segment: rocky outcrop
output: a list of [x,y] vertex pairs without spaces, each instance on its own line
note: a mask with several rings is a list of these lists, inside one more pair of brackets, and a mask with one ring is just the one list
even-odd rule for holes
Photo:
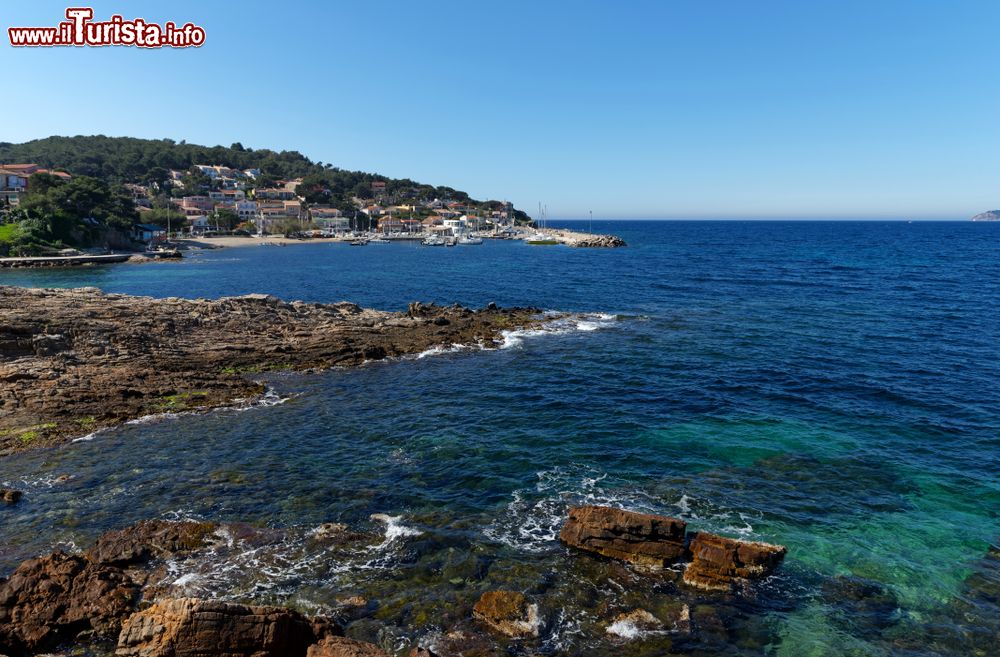
[[164,557],[175,554],[194,550],[204,546],[217,528],[216,523],[188,521],[176,522],[161,520],[149,520],[140,522],[126,528],[107,532],[99,537],[93,547],[86,553],[88,558],[95,562],[111,565],[123,566],[139,564],[156,557]]
[[407,657],[438,657],[438,655],[429,649],[420,647],[415,647],[410,650]]
[[307,657],[389,657],[388,653],[373,644],[338,636],[331,636],[324,639],[308,648]]
[[769,575],[783,560],[787,549],[782,546],[723,537],[703,532],[686,533],[686,524],[679,519],[600,506],[583,506],[570,509],[568,518],[560,532],[560,539],[570,546],[612,558],[643,566],[660,568],[677,562],[688,561],[683,577],[683,583],[700,589],[714,591],[732,591],[737,585]]
[[522,593],[510,591],[490,591],[483,594],[474,606],[473,616],[484,623],[491,629],[503,635],[513,638],[537,637],[540,623],[537,604],[530,603]]
[[661,632],[665,630],[664,624],[651,613],[643,609],[636,609],[630,612],[620,614],[607,628],[607,633],[628,640],[640,638],[644,635],[653,632]]
[[94,563],[84,557],[57,552],[48,556],[26,561],[17,568],[9,579],[0,584],[0,652],[12,655],[28,654],[45,650],[71,640],[81,633],[113,638],[117,633],[122,619],[131,612],[139,594],[139,587],[123,572],[115,567]]
[[564,523],[559,536],[563,542],[573,547],[639,565],[661,568],[682,560],[685,555],[685,522],[678,519],[599,506],[583,506],[570,509],[568,520]]
[[586,237],[570,244],[572,246],[582,248],[618,248],[626,246],[626,242],[619,237],[612,235],[595,235]]
[[1000,210],[992,210],[975,215],[970,219],[973,221],[1000,221]]
[[352,303],[319,304],[284,301],[268,295],[251,295],[213,300],[157,299],[104,293],[94,288],[55,290],[0,286],[0,454],[51,445],[138,417],[160,413],[213,408],[260,395],[264,388],[252,376],[274,370],[298,370],[356,365],[366,361],[417,353],[441,344],[495,344],[505,330],[537,325],[537,309],[501,309],[494,307],[476,311],[460,307],[413,304],[405,314],[363,309]]
[[314,652],[309,648],[335,630],[329,623],[308,618],[292,610],[278,607],[260,607],[215,601],[181,598],[163,600],[132,616],[123,624],[115,654],[119,657],[303,657],[308,654],[314,657],[352,655],[376,657],[380,653],[350,652]]
[[21,499],[23,495],[21,491],[8,488],[0,488],[0,502],[7,504],[15,504]]
[[684,583],[702,589],[712,591],[731,591],[738,585],[744,583],[748,580],[761,578],[771,573],[782,561],[786,553],[786,547],[759,542],[753,542],[723,537],[703,532],[698,532],[691,535],[690,542],[691,562],[687,565],[683,577]]

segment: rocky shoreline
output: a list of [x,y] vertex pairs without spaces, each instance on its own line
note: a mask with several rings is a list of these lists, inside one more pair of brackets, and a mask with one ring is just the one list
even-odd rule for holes
[[538,308],[501,309],[492,304],[481,310],[413,303],[404,314],[365,309],[351,303],[319,304],[283,301],[263,294],[212,300],[162,299],[103,293],[96,288],[34,289],[0,286],[0,455],[62,443],[129,420],[162,413],[202,410],[250,402],[266,392],[259,375],[269,372],[314,370],[414,354],[439,346],[456,344],[494,346],[506,331],[539,326]]
[[[173,567],[179,562],[204,560],[224,543],[238,541],[257,547],[282,539],[279,531],[235,523],[152,520],[102,534],[90,548],[80,553],[57,552],[25,561],[6,579],[0,579],[0,654],[17,657],[55,650],[116,655],[122,657],[176,657],[184,655],[207,657],[386,657],[390,654],[408,654],[412,657],[507,654],[522,641],[534,641],[558,611],[543,594],[490,588],[450,612],[452,626],[419,638],[402,639],[378,618],[379,600],[357,595],[346,597],[335,608],[308,615],[292,607],[188,597]],[[582,569],[610,549],[618,562],[642,564],[630,577],[655,578],[659,570],[649,570],[648,554],[670,555],[668,561],[691,559],[686,570],[702,570],[697,534],[685,540],[680,520],[610,508],[588,506],[571,509],[563,528],[563,543],[600,556],[576,553]],[[714,624],[704,605],[692,608],[680,592],[673,593],[673,604],[631,609],[616,615],[608,608],[604,634],[630,640],[642,633],[688,640]],[[715,573],[744,580],[747,585],[739,595],[752,595],[749,583],[769,575],[784,556],[784,548],[769,545],[771,558],[748,570],[736,554],[745,550],[756,552],[761,544],[717,537],[734,545],[733,551],[716,553],[712,563]],[[331,555],[359,549],[378,541],[378,536],[330,522],[313,531],[311,540],[325,545]],[[721,600],[730,598],[736,589],[711,593]]]

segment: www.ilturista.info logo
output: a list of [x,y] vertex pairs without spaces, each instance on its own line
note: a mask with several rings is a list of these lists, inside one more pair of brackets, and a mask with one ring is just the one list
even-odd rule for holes
[[66,20],[53,27],[9,27],[8,34],[11,45],[19,47],[60,46],[133,46],[147,48],[173,47],[178,48],[201,46],[205,41],[206,36],[203,28],[189,22],[179,27],[173,22],[167,22],[163,25],[147,22],[141,18],[126,20],[120,15],[113,15],[109,21],[92,22],[94,13],[91,7],[72,7],[65,10]]

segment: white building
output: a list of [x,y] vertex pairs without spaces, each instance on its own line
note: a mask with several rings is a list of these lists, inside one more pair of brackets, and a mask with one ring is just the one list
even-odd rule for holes
[[258,204],[254,201],[237,201],[235,204],[235,210],[241,221],[253,221],[257,217],[258,209]]

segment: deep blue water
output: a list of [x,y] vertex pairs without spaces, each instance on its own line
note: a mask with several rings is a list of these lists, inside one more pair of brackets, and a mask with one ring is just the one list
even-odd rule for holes
[[[593,230],[618,234],[630,244],[621,250],[590,250],[496,242],[445,250],[411,245],[253,247],[196,253],[182,262],[66,270],[1,272],[0,285],[98,286],[107,291],[156,296],[211,297],[257,292],[310,301],[347,301],[395,310],[414,300],[481,306],[488,302],[594,314],[565,332],[512,337],[504,350],[467,351],[306,376],[275,376],[271,384],[290,401],[274,407],[171,418],[123,427],[61,449],[20,455],[0,462],[0,480],[27,490],[24,502],[0,514],[4,536],[0,572],[56,545],[85,545],[102,530],[149,516],[194,516],[304,529],[331,519],[365,526],[371,513],[390,513],[422,536],[398,536],[370,568],[303,565],[305,556],[272,555],[267,584],[202,573],[196,592],[321,606],[342,590],[359,590],[382,597],[389,621],[420,625],[404,612],[416,580],[443,571],[436,559],[453,546],[488,556],[494,566],[476,571],[474,590],[504,583],[537,593],[554,617],[568,585],[540,585],[550,570],[579,587],[581,565],[553,539],[569,504],[589,500],[683,516],[691,527],[786,544],[790,556],[757,609],[741,610],[727,639],[711,650],[728,654],[969,654],[981,645],[967,635],[999,610],[969,585],[1000,528],[1000,224],[872,222],[601,222]],[[586,630],[603,619],[581,601],[547,626],[540,652],[606,654],[610,648]],[[888,600],[876,619],[841,589],[860,582],[880,592],[861,597]],[[428,609],[454,600],[421,579]],[[51,480],[67,472],[75,478],[62,485]]]

